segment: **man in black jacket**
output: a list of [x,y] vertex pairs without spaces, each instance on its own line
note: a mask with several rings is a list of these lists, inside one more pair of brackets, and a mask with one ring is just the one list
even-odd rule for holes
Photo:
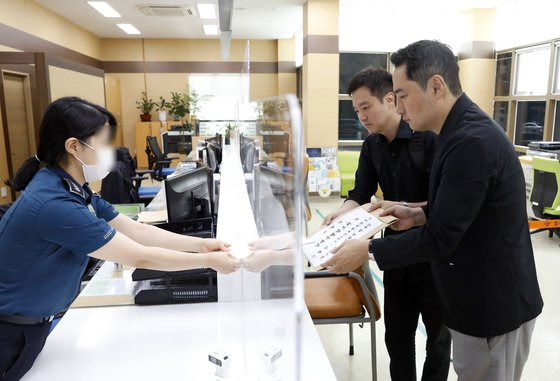
[[514,149],[499,126],[462,92],[458,74],[459,68],[451,50],[437,41],[418,41],[393,54],[391,60],[395,66],[394,89],[398,97],[398,111],[414,130],[431,130],[439,135],[430,178],[428,205],[420,208],[393,206],[384,211],[399,218],[394,228],[400,230],[421,227],[399,235],[377,240],[351,240],[337,248],[333,257],[324,264],[331,272],[344,272],[354,268],[370,256],[383,271],[429,260],[445,318],[453,339],[454,367],[461,380],[519,380],[528,355],[535,319],[542,311],[543,303],[538,284],[527,220],[524,175]]
[[[433,132],[414,132],[396,111],[395,95],[393,89],[392,75],[386,69],[369,67],[359,72],[350,81],[347,92],[352,98],[353,106],[360,121],[370,134],[362,145],[354,187],[341,207],[325,217],[324,224],[328,225],[334,219],[347,211],[369,202],[380,186],[385,200],[375,203],[376,207],[387,208],[401,203],[413,206],[424,206],[428,198],[428,186],[436,136]],[[426,356],[422,373],[422,380],[447,380],[450,361],[450,335],[443,321],[443,316],[438,302],[429,261],[384,272],[384,304],[385,340],[390,359],[390,378],[395,381],[416,381],[415,335],[420,314],[426,328]],[[388,227],[385,231],[386,236],[400,233]]]

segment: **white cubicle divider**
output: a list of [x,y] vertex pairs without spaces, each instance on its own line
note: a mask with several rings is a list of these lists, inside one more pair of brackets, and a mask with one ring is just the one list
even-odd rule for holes
[[[232,244],[231,249],[232,254],[238,258],[243,259],[249,255],[249,243],[258,239],[258,234],[247,189],[243,170],[240,159],[239,143],[236,139],[232,139],[230,145],[224,145],[222,151],[222,163],[220,167],[220,187],[217,232],[217,238]],[[250,272],[241,267],[239,271],[231,274],[218,274],[218,302],[236,302],[261,300],[261,277],[259,273]]]
[[[219,321],[217,347],[244,356],[245,368],[239,374],[234,367],[230,370],[239,376],[257,375],[263,380],[275,379],[300,380],[301,317],[305,308],[303,300],[303,259],[301,253],[301,238],[303,234],[303,194],[304,188],[301,116],[298,100],[291,95],[257,102],[251,106],[257,113],[257,130],[277,130],[283,133],[261,137],[233,134],[230,145],[223,145],[219,199],[217,238],[232,243],[231,252],[241,260],[241,269],[233,274],[218,276],[218,302],[240,302],[239,311],[244,317],[238,320],[237,331],[244,334],[256,330],[263,334],[245,336],[242,351],[232,349],[230,336],[235,327],[229,318]],[[257,162],[256,150],[267,158],[264,162]],[[254,317],[255,306],[268,306]],[[253,181],[247,182],[245,172],[250,172]]]

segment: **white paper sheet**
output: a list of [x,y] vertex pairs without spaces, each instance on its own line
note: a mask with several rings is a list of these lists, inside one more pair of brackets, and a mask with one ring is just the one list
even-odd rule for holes
[[332,256],[330,251],[342,244],[345,241],[351,239],[359,239],[371,236],[373,231],[384,223],[373,215],[360,208],[356,208],[337,219],[328,226],[320,230],[311,236],[303,246],[304,253],[314,267],[318,267]]

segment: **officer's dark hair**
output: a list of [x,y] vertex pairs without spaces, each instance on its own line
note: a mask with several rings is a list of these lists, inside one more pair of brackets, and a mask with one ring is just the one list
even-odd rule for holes
[[36,156],[33,156],[23,163],[12,181],[5,182],[16,191],[21,191],[27,186],[42,165],[53,166],[59,166],[62,161],[66,159],[66,153],[65,144],[66,140],[73,137],[87,143],[91,137],[108,123],[112,140],[115,136],[116,130],[116,119],[111,113],[102,107],[78,97],[63,97],[51,103],[46,110],[39,128],[39,142]]
[[371,95],[375,96],[382,103],[386,94],[393,91],[393,85],[391,73],[380,67],[369,66],[355,74],[350,81],[347,88],[347,94],[351,96],[356,90],[362,87],[367,87],[370,91]]
[[420,40],[400,49],[391,55],[390,60],[396,68],[406,64],[406,74],[408,79],[414,81],[425,91],[427,87],[428,80],[435,75],[441,75],[454,96],[459,96],[462,92],[461,84],[459,78],[459,67],[456,59],[450,47],[438,41],[432,40]]

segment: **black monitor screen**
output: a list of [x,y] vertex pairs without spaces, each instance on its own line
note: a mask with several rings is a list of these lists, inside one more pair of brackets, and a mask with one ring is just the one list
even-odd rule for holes
[[211,188],[212,180],[211,173],[207,167],[200,167],[190,172],[184,173],[170,178],[165,181],[165,189],[168,217],[168,222],[182,221],[197,218],[211,217]]

